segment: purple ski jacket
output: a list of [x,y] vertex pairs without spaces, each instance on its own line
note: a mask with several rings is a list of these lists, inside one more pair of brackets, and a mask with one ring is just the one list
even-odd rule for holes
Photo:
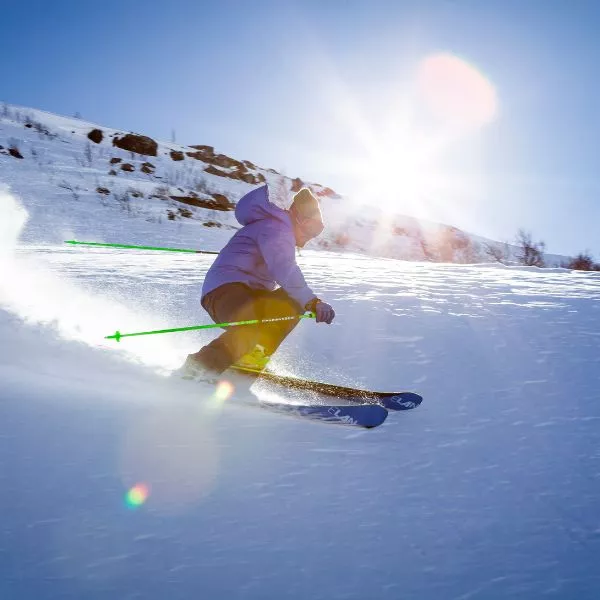
[[243,283],[252,288],[273,291],[280,285],[302,308],[316,296],[306,283],[303,275],[295,259],[295,237],[293,227],[289,213],[269,201],[268,186],[264,185],[251,191],[242,197],[237,204],[235,211],[236,218],[243,227],[236,232],[219,254],[207,273],[202,290],[202,297],[222,285],[229,283]]

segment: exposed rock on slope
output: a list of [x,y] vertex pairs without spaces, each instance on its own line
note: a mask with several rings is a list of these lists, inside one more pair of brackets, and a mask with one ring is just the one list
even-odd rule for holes
[[112,142],[113,146],[142,155],[153,156],[157,156],[158,143],[151,138],[146,136],[135,134],[127,134],[122,137],[115,137]]

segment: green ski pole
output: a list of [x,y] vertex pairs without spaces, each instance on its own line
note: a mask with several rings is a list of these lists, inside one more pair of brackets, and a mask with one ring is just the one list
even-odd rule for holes
[[139,249],[143,250],[166,251],[172,252],[195,253],[213,254],[216,255],[220,252],[213,251],[197,250],[193,249],[175,248],[133,245],[106,243],[85,242],[73,240],[68,240],[63,243],[74,245],[81,245],[97,247],[119,248],[124,249]]
[[122,333],[117,330],[114,335],[105,336],[105,339],[113,339],[119,342],[121,338],[127,337],[160,334],[196,330],[200,330],[216,328],[222,328],[236,326],[250,325],[281,321],[305,318],[314,318],[316,313],[310,313],[288,316],[264,319],[257,319],[226,323],[202,325],[178,328],[129,333]]

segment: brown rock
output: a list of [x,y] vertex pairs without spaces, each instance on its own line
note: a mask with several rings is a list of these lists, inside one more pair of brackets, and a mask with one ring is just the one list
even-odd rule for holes
[[212,196],[215,201],[222,207],[220,210],[231,210],[236,207],[233,203],[231,203],[225,195],[217,193],[213,193]]
[[222,167],[222,168],[243,167],[243,165],[241,162],[222,154],[219,154],[213,158],[211,162],[216,165]]
[[396,236],[407,236],[411,233],[405,228],[397,225],[393,225],[392,228],[392,234]]
[[234,209],[235,205],[229,201],[226,197],[220,194],[214,194],[212,199],[205,199],[192,196],[170,196],[171,199],[186,204],[214,210],[227,211]]
[[122,162],[122,159],[117,157],[114,157],[110,159],[110,164],[116,164]]
[[151,138],[146,136],[135,134],[127,134],[120,138],[116,137],[112,140],[113,145],[122,149],[143,155],[152,156],[157,156],[157,152],[158,144]]
[[128,172],[132,172],[135,171],[135,167],[132,164],[128,163],[123,163],[121,166],[121,170]]
[[231,174],[225,171],[216,168],[211,165],[208,166],[208,167],[204,169],[206,173],[207,173],[223,177],[230,177]]
[[18,149],[19,148],[12,147],[8,149],[9,154],[14,157],[19,159],[23,159],[25,157],[23,157]]
[[211,160],[215,157],[214,151],[214,147],[206,145],[191,145],[190,147],[195,149],[199,151],[197,154],[202,156],[198,156],[198,160]]
[[170,152],[170,156],[173,161],[181,161],[185,159],[183,152],[179,151],[171,150]]
[[247,183],[256,184],[266,181],[264,175],[261,173],[254,175],[250,173],[238,171],[224,171],[213,166],[214,165],[209,165],[204,170],[205,172],[210,174],[237,180],[241,180]]
[[209,162],[209,163],[213,160],[214,156],[213,152],[208,152],[200,150],[196,152],[186,152],[187,156],[191,158],[205,162]]
[[103,139],[103,132],[99,129],[95,128],[97,129],[92,129],[87,135],[88,138],[92,141],[97,144],[101,143]]
[[240,179],[245,182],[251,184],[257,184],[265,181],[265,179],[263,175],[262,174],[258,174],[254,175],[250,173],[240,174],[239,179]]
[[102,187],[101,188],[100,186],[96,188],[96,192],[103,195],[107,195],[110,194],[110,190],[108,188]]

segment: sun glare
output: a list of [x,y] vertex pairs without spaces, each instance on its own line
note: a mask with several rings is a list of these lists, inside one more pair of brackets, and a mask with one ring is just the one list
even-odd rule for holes
[[[367,156],[354,173],[360,181],[352,196],[359,198],[361,203],[376,206],[386,214],[402,213],[421,218],[436,220],[440,218],[440,208],[452,203],[452,198],[469,189],[469,180],[461,181],[461,174],[452,172],[446,164],[454,152],[465,152],[469,148],[471,134],[494,120],[498,112],[498,102],[494,86],[479,70],[459,57],[448,54],[436,54],[423,58],[416,66],[414,79],[403,87],[411,88],[404,100],[391,107],[380,132],[371,127],[368,137],[362,129],[360,138],[369,140],[369,144],[362,149]],[[364,130],[365,119],[358,121]]]
[[408,152],[411,143],[406,139],[406,147],[402,148],[398,145],[388,147],[385,151],[375,155],[362,166],[361,178],[365,183],[356,191],[362,202],[376,206],[386,213],[397,212],[399,208],[415,201],[420,191],[424,178],[421,167]]

